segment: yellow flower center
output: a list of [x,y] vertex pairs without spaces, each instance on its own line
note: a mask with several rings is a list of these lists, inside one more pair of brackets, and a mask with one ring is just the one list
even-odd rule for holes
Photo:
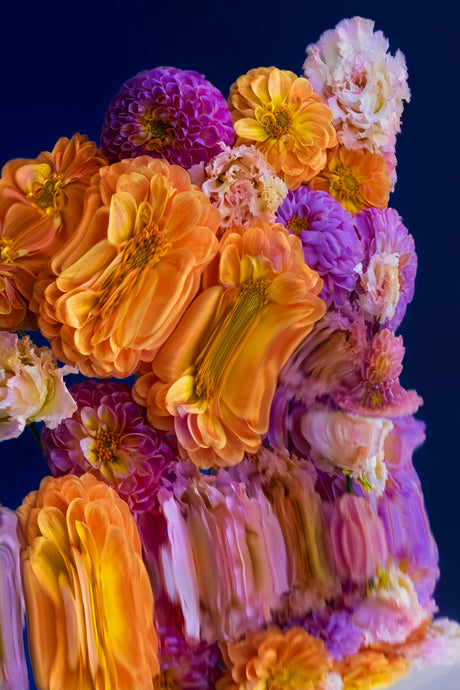
[[203,352],[197,362],[197,372],[195,376],[195,394],[199,397],[204,397],[208,400],[213,397],[221,382],[223,374],[228,366],[229,362],[236,356],[248,330],[257,324],[256,315],[260,315],[268,301],[269,279],[252,279],[244,282],[241,286],[234,304],[213,331]]
[[155,679],[156,681],[155,690],[181,690],[177,676],[176,670],[172,668],[168,668],[161,672],[159,676]]
[[169,250],[171,246],[166,233],[160,231],[158,225],[153,218],[152,206],[147,202],[141,202],[137,213],[136,224],[133,236],[127,243],[122,254],[122,263],[128,270],[132,268],[142,267],[148,264],[151,266],[159,261]]
[[273,113],[269,113],[264,124],[265,127],[272,137],[279,138],[290,132],[292,123],[292,118],[286,108],[280,107],[282,108],[275,109]]
[[0,237],[0,264],[7,264],[11,265],[14,264],[14,261],[17,256],[17,252],[15,251],[13,242],[5,237]]
[[163,143],[169,140],[168,128],[170,131],[171,127],[169,122],[161,120],[155,120],[152,116],[147,114],[143,114],[138,120],[141,125],[150,135],[152,139],[159,139]]
[[339,166],[332,172],[331,179],[331,188],[339,195],[349,198],[355,197],[360,193],[362,186],[360,182],[349,168],[343,168]]
[[109,463],[115,460],[119,445],[119,440],[116,435],[108,432],[103,429],[99,429],[96,435],[96,442],[97,456],[100,463]]
[[47,177],[35,192],[29,192],[27,196],[30,202],[47,215],[55,215],[58,211],[58,205],[62,191],[66,184],[66,182],[61,175],[57,173],[53,173]]
[[295,671],[289,670],[284,670],[269,677],[266,682],[266,690],[299,690],[300,688],[303,690],[313,690],[317,683],[321,678],[323,674],[321,672],[315,671],[311,673],[306,669]]
[[302,231],[307,231],[309,227],[309,223],[307,219],[296,215],[293,215],[287,223],[286,226],[291,232],[297,236],[301,236],[300,235]]

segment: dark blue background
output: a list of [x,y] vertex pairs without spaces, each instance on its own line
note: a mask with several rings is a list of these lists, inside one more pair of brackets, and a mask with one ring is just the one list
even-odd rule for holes
[[[397,209],[415,239],[419,260],[415,297],[400,328],[407,349],[402,379],[404,386],[416,389],[426,402],[419,415],[427,422],[427,441],[414,458],[424,489],[427,508],[440,552],[441,579],[436,593],[441,614],[460,619],[460,501],[458,493],[460,478],[459,432],[460,426],[459,307],[459,223],[457,213],[459,195],[458,154],[458,30],[459,10],[445,3],[390,1],[371,4],[364,2],[271,2],[251,0],[222,3],[218,0],[181,4],[167,0],[75,0],[67,3],[48,0],[40,2],[2,3],[2,45],[0,165],[13,157],[34,157],[43,150],[51,150],[59,136],[71,136],[78,131],[97,141],[107,106],[124,81],[140,71],[165,64],[201,72],[227,96],[230,83],[251,68],[271,65],[301,73],[306,45],[317,40],[322,32],[335,26],[341,18],[357,15],[372,18],[390,41],[392,53],[399,49],[406,55],[412,99],[405,110],[397,147],[398,182],[389,204]],[[25,432],[20,439],[4,442],[0,447],[0,502],[15,509],[27,492],[36,488],[47,470],[33,439]]]

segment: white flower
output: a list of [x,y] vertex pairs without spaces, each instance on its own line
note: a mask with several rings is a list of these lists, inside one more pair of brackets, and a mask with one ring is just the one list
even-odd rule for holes
[[49,347],[37,348],[27,335],[21,339],[14,333],[0,332],[0,441],[20,436],[26,425],[34,421],[44,421],[49,428],[54,428],[64,419],[71,416],[76,409],[76,404],[63,382],[63,376],[68,373],[78,373],[76,368],[67,365],[60,369]]
[[332,110],[334,115],[333,123],[336,128],[339,142],[351,149],[365,148],[391,158],[395,145],[396,135],[400,130],[400,124],[404,101],[410,101],[410,93],[407,83],[407,71],[404,55],[398,50],[394,56],[388,53],[389,43],[381,31],[373,32],[374,22],[360,17],[342,20],[335,29],[324,32],[317,43],[307,46],[308,56],[304,64],[304,71],[314,89]]

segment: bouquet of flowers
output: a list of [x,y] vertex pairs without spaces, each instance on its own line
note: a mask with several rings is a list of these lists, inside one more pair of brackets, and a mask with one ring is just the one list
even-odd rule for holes
[[[416,664],[449,663],[460,658],[460,626],[446,619],[434,620],[438,556],[411,456],[424,439],[424,424],[414,417],[422,398],[399,384],[404,348],[397,330],[413,294],[417,260],[412,236],[388,201],[396,181],[395,145],[404,103],[410,99],[404,54],[390,54],[387,40],[370,19],[346,18],[308,47],[303,76],[274,67],[252,69],[231,85],[228,100],[200,74],[167,66],[142,72],[126,82],[107,110],[99,146],[80,134],[60,139],[51,152],[5,164],[0,184],[0,440],[16,437],[27,427],[36,433],[51,472],[15,511],[0,506],[0,689],[21,690],[28,687],[22,632],[25,618],[33,673],[39,690],[87,689],[350,690],[387,687]],[[51,346],[38,347],[24,331],[38,329]],[[83,375],[67,389],[63,377],[73,372]]]

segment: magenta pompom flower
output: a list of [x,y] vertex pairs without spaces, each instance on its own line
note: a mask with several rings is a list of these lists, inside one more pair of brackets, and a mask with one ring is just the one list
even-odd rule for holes
[[142,155],[163,158],[172,163],[188,168],[197,163],[206,162],[221,151],[221,143],[232,146],[234,139],[232,120],[226,101],[218,89],[197,72],[170,67],[160,67],[141,72],[127,81],[113,100],[106,114],[101,135],[101,148],[111,162]]
[[63,421],[55,430],[43,429],[41,438],[45,457],[54,475],[58,476],[69,473],[79,475],[89,471],[112,485],[135,513],[150,510],[156,505],[156,493],[163,486],[170,487],[175,477],[176,458],[173,444],[165,434],[152,428],[146,420],[143,408],[133,402],[130,385],[109,381],[99,382],[88,380],[81,383],[72,385],[69,389],[79,407],[72,418]]
[[351,215],[343,208],[341,204],[326,192],[313,190],[303,186],[294,191],[290,191],[277,212],[276,220],[282,223],[294,234],[301,238],[305,262],[319,274],[325,283],[319,297],[325,300],[329,307],[332,303],[337,307],[342,306],[355,286],[358,276],[354,269],[362,261],[363,251],[354,229]]

